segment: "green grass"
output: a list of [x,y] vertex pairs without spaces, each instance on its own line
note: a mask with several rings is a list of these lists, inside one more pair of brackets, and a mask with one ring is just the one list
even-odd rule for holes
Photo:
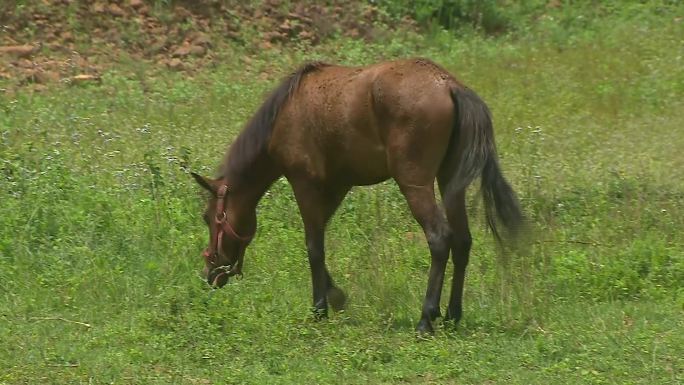
[[[646,11],[607,19],[577,28],[562,28],[546,21],[522,34],[486,38],[474,33],[397,36],[375,45],[340,38],[317,48],[275,49],[255,56],[250,67],[240,63],[248,48],[224,53],[225,63],[189,79],[180,74],[148,73],[145,67],[106,73],[102,85],[53,88],[43,93],[20,92],[0,100],[0,384],[31,383],[255,383],[435,383],[557,383],[676,384],[684,379],[683,295],[684,269],[684,181],[684,101],[683,24],[672,14]],[[425,287],[428,264],[427,248],[396,187],[391,183],[353,190],[330,225],[327,241],[330,271],[350,298],[349,310],[318,323],[309,317],[310,284],[300,220],[288,183],[279,180],[259,206],[259,229],[245,259],[245,278],[212,293],[198,274],[207,236],[200,215],[204,196],[185,171],[211,174],[228,145],[277,79],[305,59],[319,58],[352,64],[412,55],[429,56],[453,71],[487,101],[493,112],[503,167],[533,221],[534,237],[521,255],[500,255],[482,222],[482,210],[475,193],[470,201],[475,242],[466,284],[464,319],[456,331],[439,326],[435,337],[419,341],[413,333]]]

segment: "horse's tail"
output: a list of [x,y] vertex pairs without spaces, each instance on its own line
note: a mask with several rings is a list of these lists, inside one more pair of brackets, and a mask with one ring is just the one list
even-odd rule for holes
[[476,177],[481,176],[481,192],[483,197],[487,222],[497,240],[501,242],[501,236],[496,224],[501,223],[508,231],[508,235],[516,235],[517,231],[524,220],[520,205],[515,193],[502,174],[499,165],[490,111],[487,106],[473,90],[459,85],[452,87],[451,94],[456,110],[455,128],[452,134],[450,156],[461,156],[460,160],[455,160],[457,164],[456,172],[447,184],[444,199],[448,200],[468,186]]

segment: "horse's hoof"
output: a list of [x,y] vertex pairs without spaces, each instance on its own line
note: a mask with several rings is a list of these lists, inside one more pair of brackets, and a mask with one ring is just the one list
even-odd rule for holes
[[442,321],[442,325],[445,330],[451,331],[455,331],[458,329],[458,325],[456,320],[448,318],[444,318]]
[[448,308],[447,311],[446,316],[444,319],[445,324],[446,322],[451,323],[455,325],[459,322],[462,316],[462,309],[459,308],[455,310]]
[[327,318],[328,316],[327,308],[318,308],[314,307],[312,310],[313,319],[316,321],[320,321]]
[[328,302],[332,308],[335,312],[341,311],[345,309],[346,297],[345,293],[339,288],[333,286],[333,287],[329,288],[327,292],[327,296]]
[[421,319],[416,328],[416,331],[420,337],[428,337],[434,335],[434,330],[430,322],[431,321],[429,321],[425,319]]

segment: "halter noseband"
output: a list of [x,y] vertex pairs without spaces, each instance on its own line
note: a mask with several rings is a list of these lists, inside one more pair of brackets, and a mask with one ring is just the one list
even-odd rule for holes
[[[239,235],[228,221],[226,212],[224,208],[225,201],[225,197],[228,191],[228,186],[224,184],[219,187],[217,194],[217,198],[216,211],[214,221],[216,228],[212,235],[209,248],[204,250],[203,255],[208,265],[213,267],[210,273],[218,270],[220,271],[214,279],[215,283],[219,277],[225,274],[229,277],[236,275],[242,275],[241,269],[245,250],[247,246],[251,241],[254,235],[244,236]],[[222,240],[225,233],[239,243],[238,255],[237,260],[233,265],[228,265],[216,266],[219,257],[223,257]]]

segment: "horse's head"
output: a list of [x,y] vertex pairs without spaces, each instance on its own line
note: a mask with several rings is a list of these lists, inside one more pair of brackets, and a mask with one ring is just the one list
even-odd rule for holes
[[192,173],[193,177],[200,185],[211,193],[203,217],[209,229],[209,244],[202,254],[205,261],[204,274],[209,284],[215,287],[221,287],[225,285],[230,277],[236,275],[241,276],[244,252],[252,237],[246,237],[238,235],[228,220],[227,203],[230,198],[229,189],[225,179],[211,179]]

